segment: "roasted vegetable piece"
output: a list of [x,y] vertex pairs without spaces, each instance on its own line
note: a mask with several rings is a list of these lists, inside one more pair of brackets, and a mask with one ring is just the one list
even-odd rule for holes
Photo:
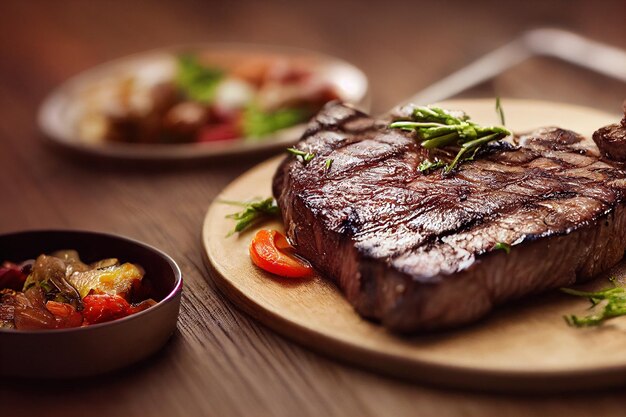
[[22,330],[53,329],[57,327],[57,322],[54,315],[45,308],[45,296],[41,287],[35,285],[29,288],[22,293],[16,293],[15,302],[14,318],[15,328]]
[[57,328],[68,328],[81,326],[83,322],[83,315],[79,312],[70,304],[53,301],[47,301],[45,305],[47,310],[53,314],[57,322]]
[[114,266],[119,266],[119,260],[116,258],[107,258],[109,259],[105,259],[91,263],[89,266],[90,269],[102,269]]
[[35,262],[31,273],[24,284],[24,291],[34,286],[40,287],[44,292],[46,300],[52,300],[70,303],[75,309],[80,310],[82,307],[81,297],[75,288],[66,279],[67,269],[78,268],[80,261],[73,263],[69,268],[63,260],[54,256],[40,255]]
[[122,296],[126,297],[133,285],[133,282],[137,280],[141,281],[143,277],[144,273],[138,266],[130,263],[125,263],[121,265],[108,267],[80,272],[76,272],[69,276],[69,281],[78,291],[82,298],[86,297],[91,292]]
[[54,252],[50,255],[59,259],[63,261],[66,266],[66,275],[70,275],[72,273],[76,271],[85,271],[90,269],[90,266],[82,262],[77,251],[75,250],[62,250]]
[[105,322],[121,318],[132,314],[131,305],[123,298],[121,296],[109,294],[92,294],[84,297],[84,306],[83,315],[85,324],[93,324]]

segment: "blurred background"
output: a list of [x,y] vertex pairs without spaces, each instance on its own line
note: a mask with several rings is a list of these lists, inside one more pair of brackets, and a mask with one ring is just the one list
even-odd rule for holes
[[[342,58],[361,68],[370,79],[373,114],[381,113],[532,29],[548,27],[562,29],[626,51],[626,0],[529,0],[525,1],[479,0],[292,1],[128,0],[0,0],[0,106],[4,113],[0,123],[0,166],[6,168],[0,178],[3,200],[0,212],[0,232],[53,228],[85,229],[119,233],[158,247],[179,261],[186,281],[178,331],[164,352],[140,367],[84,383],[41,384],[7,381],[0,385],[0,402],[7,415],[85,415],[86,403],[93,415],[191,415],[189,407],[198,407],[197,415],[414,415],[420,413],[427,415],[624,415],[624,389],[594,394],[527,397],[443,391],[373,374],[325,358],[280,337],[233,307],[214,287],[203,264],[200,233],[207,207],[227,184],[265,157],[258,154],[231,162],[215,161],[188,169],[141,168],[123,169],[115,163],[100,167],[81,156],[73,161],[59,157],[42,144],[36,121],[38,107],[47,94],[66,79],[109,60],[160,47],[200,42],[244,42],[302,47]],[[619,115],[626,95],[626,83],[546,56],[532,57],[460,94],[465,97],[513,97],[550,100],[587,106]],[[600,66],[620,70],[618,61],[607,61]]]
[[[346,59],[364,70],[371,80],[374,112],[381,112],[494,49],[506,44],[528,29],[540,27],[562,28],[626,50],[626,1],[559,0],[512,2],[491,0],[475,1],[450,0],[430,1],[389,0],[381,2],[345,1],[203,1],[199,0],[155,1],[6,0],[0,5],[1,55],[0,71],[2,106],[18,106],[26,111],[21,117],[31,116],[40,98],[60,81],[83,70],[107,60],[152,48],[191,42],[239,41],[297,46],[317,50]],[[580,69],[550,58],[532,58],[508,71],[494,80],[464,94],[465,96],[494,95],[546,99],[587,105],[617,113],[626,94],[626,84]]]

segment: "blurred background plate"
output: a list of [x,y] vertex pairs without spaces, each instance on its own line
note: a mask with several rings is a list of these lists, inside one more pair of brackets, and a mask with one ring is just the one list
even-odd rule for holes
[[172,65],[175,57],[182,53],[192,53],[202,58],[203,62],[213,62],[219,64],[260,57],[282,57],[302,63],[315,76],[332,87],[343,101],[351,103],[364,110],[369,110],[369,92],[368,79],[362,71],[345,61],[334,57],[303,49],[277,46],[229,43],[183,45],[140,53],[103,64],[82,73],[68,80],[48,95],[40,107],[38,117],[39,128],[52,143],[69,150],[101,157],[132,160],[182,160],[208,158],[227,155],[238,155],[284,148],[298,139],[306,126],[302,124],[279,130],[265,137],[254,140],[243,140],[239,139],[201,143],[161,144],[157,143],[145,144],[114,142],[95,142],[84,137],[77,127],[85,107],[85,96],[99,84],[136,74],[140,77],[159,77],[170,72],[170,79],[173,75]]

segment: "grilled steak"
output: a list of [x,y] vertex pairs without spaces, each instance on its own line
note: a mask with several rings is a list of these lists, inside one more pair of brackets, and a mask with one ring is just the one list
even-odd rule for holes
[[[308,164],[293,156],[287,157],[277,170],[273,182],[273,192],[281,210],[288,237],[298,251],[326,276],[334,279],[360,314],[380,322],[393,331],[406,332],[455,326],[481,318],[496,305],[524,295],[584,281],[614,265],[622,258],[626,247],[626,212],[625,207],[626,173],[610,161],[603,160],[593,142],[570,131],[558,128],[545,128],[515,138],[511,145],[499,144],[446,176],[439,170],[425,175],[417,169],[427,154],[409,133],[387,128],[386,124],[342,104],[330,103],[312,121],[297,147],[316,155]],[[496,248],[511,246],[510,253]]]

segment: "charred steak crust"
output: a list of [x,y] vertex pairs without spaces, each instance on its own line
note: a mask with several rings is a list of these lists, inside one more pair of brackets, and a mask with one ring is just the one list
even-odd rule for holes
[[607,159],[624,163],[626,160],[626,102],[624,102],[624,116],[620,122],[603,127],[594,132],[593,139],[600,150],[602,156]]
[[[440,170],[426,175],[416,169],[427,155],[409,133],[387,128],[386,124],[344,105],[331,102],[313,119],[298,145],[299,149],[316,154],[315,158],[306,164],[294,157],[287,157],[278,168],[273,181],[273,193],[281,210],[288,237],[300,253],[325,275],[334,279],[360,314],[379,321],[393,331],[403,332],[450,327],[476,320],[490,311],[495,305],[523,295],[584,281],[614,265],[622,258],[626,247],[625,172],[601,159],[594,143],[572,132],[558,128],[546,128],[515,138],[514,146],[499,146],[497,150],[461,165],[457,171],[445,177]],[[498,241],[512,246],[511,253],[493,249]],[[329,158],[334,161],[328,170],[326,162]]]

